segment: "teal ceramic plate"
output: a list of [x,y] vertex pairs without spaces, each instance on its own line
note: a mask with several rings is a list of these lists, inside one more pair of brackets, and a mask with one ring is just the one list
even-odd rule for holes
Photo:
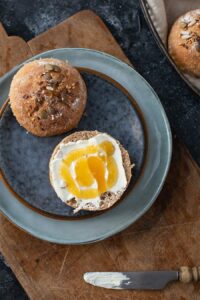
[[[98,241],[106,238],[126,228],[144,214],[153,203],[158,195],[163,184],[169,167],[172,149],[170,128],[163,108],[156,94],[144,79],[130,66],[107,54],[87,49],[57,49],[35,56],[30,60],[42,57],[54,57],[68,61],[80,70],[86,82],[88,93],[88,101],[85,114],[76,130],[97,130],[108,133],[120,140],[128,151],[132,160],[135,164],[132,180],[124,197],[112,208],[101,213],[90,213],[82,211],[74,215],[72,209],[59,200],[50,185],[48,177],[48,163],[53,149],[62,138],[70,133],[60,136],[48,138],[39,138],[29,134],[16,122],[8,105],[4,106],[1,112],[0,127],[0,166],[3,179],[0,183],[0,209],[13,223],[36,237],[53,242],[64,244],[80,244]],[[12,78],[21,65],[8,72],[0,81],[1,105],[6,101]]]

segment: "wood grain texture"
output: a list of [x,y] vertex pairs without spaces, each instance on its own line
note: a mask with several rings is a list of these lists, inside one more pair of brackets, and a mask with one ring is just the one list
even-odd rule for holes
[[[123,299],[130,300],[169,300],[173,299],[188,300],[199,300],[200,286],[197,282],[186,286],[180,283],[172,284],[164,290],[159,292],[127,291],[107,290],[93,287],[85,283],[82,278],[83,273],[89,271],[118,271],[165,269],[176,269],[183,265],[191,266],[200,264],[199,250],[200,246],[199,234],[200,228],[200,172],[197,166],[190,156],[185,147],[175,140],[171,167],[164,187],[158,199],[151,209],[137,222],[121,233],[104,241],[93,245],[77,246],[65,246],[53,244],[39,240],[18,229],[1,215],[0,220],[0,249],[31,299],[50,299],[88,300],[96,299],[119,300]],[[107,52],[114,55],[127,62],[128,60],[106,27],[96,15],[88,11],[83,11],[73,16],[59,25],[34,39],[28,43],[30,48],[29,52],[35,54],[49,49],[63,47],[82,47],[93,48]]]
[[0,76],[1,76],[5,73],[11,69],[16,65],[20,63],[33,55],[30,49],[30,48],[24,40],[19,37],[13,36],[11,37],[7,36],[7,34],[4,29],[1,23],[0,24]]

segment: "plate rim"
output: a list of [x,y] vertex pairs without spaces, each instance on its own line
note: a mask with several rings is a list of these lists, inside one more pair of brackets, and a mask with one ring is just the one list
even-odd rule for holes
[[[86,244],[95,242],[103,240],[125,229],[141,217],[152,205],[155,201],[162,188],[165,181],[166,176],[168,172],[171,160],[172,152],[172,137],[169,122],[163,107],[158,96],[148,82],[131,66],[111,55],[100,51],[84,48],[61,48],[43,52],[34,56],[30,58],[24,62],[16,66],[2,77],[0,80],[0,85],[5,81],[19,69],[23,64],[38,58],[47,55],[51,55],[52,53],[56,53],[66,51],[76,51],[91,53],[95,53],[99,56],[104,59],[106,57],[113,62],[116,62],[121,65],[135,72],[135,75],[146,85],[153,95],[155,100],[160,110],[164,123],[166,131],[167,139],[167,160],[162,177],[158,186],[156,190],[148,203],[138,212],[136,217],[130,220],[121,226],[119,226],[117,230],[112,230],[101,236],[95,239],[88,239],[84,241],[75,241],[59,240],[55,237],[45,236],[44,235],[34,231],[30,228],[25,225],[24,226],[12,216],[3,208],[0,200],[0,209],[5,216],[13,223],[22,230],[27,232],[32,235],[40,239],[55,243],[62,244]],[[44,215],[42,218],[46,218]],[[137,102],[137,99],[134,100]],[[39,213],[34,212],[35,214]],[[27,208],[29,210],[31,209]]]

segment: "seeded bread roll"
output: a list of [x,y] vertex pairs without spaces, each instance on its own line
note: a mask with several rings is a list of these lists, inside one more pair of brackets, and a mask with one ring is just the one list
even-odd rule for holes
[[39,136],[48,136],[59,135],[76,127],[82,116],[86,103],[87,93],[85,84],[79,72],[67,62],[52,58],[46,58],[33,61],[23,66],[14,77],[11,84],[9,96],[12,111],[20,125],[33,134]]
[[[92,204],[88,204],[83,207],[81,207],[81,209],[91,211],[98,211],[107,209],[114,205],[117,201],[119,201],[123,193],[124,193],[128,186],[130,182],[132,175],[132,167],[129,155],[128,153],[120,143],[120,142],[116,140],[120,148],[122,156],[123,166],[125,171],[127,182],[127,184],[124,190],[120,192],[116,193],[110,192],[105,192],[105,193],[101,195],[101,201],[100,206],[98,209],[94,206]],[[49,165],[54,158],[56,154],[59,150],[62,143],[66,144],[70,142],[75,142],[79,140],[86,140],[91,138],[99,134],[101,132],[95,131],[79,131],[81,132],[76,132],[70,135],[65,138],[58,144],[54,150],[50,160],[50,161]],[[75,209],[76,212],[80,210],[75,199],[74,197],[74,199],[67,201],[66,205],[67,204]],[[51,184],[52,184],[51,173],[49,173],[50,179]]]
[[174,24],[169,35],[168,44],[169,53],[179,68],[184,72],[196,77],[200,78],[200,9],[196,9],[187,13],[179,18]]

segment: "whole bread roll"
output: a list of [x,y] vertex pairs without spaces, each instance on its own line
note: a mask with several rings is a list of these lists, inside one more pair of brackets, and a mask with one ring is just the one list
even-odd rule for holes
[[197,10],[190,11],[178,18],[178,19],[174,24],[169,35],[168,44],[168,49],[171,56],[180,70],[186,73],[199,78],[200,76],[200,9],[195,9]]
[[87,93],[85,84],[78,70],[71,66],[68,62],[52,58],[46,58],[33,61],[26,64],[15,75],[11,84],[9,96],[12,111],[20,125],[33,134],[39,136],[47,136],[58,135],[70,130],[76,126],[80,120],[86,105]]

